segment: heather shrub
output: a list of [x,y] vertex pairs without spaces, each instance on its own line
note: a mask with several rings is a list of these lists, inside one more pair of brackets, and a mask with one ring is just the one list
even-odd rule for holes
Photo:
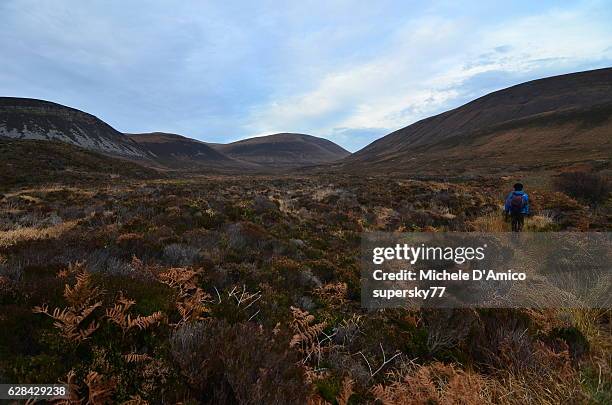
[[[609,312],[602,310],[529,311],[495,309],[427,310],[388,309],[369,311],[360,308],[360,231],[367,230],[433,231],[450,230],[505,230],[510,227],[499,214],[499,184],[479,179],[473,185],[345,176],[219,177],[214,175],[146,183],[117,180],[110,188],[88,183],[84,188],[59,192],[39,189],[10,192],[0,205],[0,379],[27,383],[67,381],[77,389],[74,403],[243,403],[331,405],[437,403],[552,403],[609,402]],[[589,220],[605,226],[607,205],[591,208],[562,192],[544,192],[529,184],[535,216],[525,221],[527,230],[585,229]],[[64,264],[85,259],[85,263],[67,270]],[[586,261],[603,255],[591,249]],[[604,287],[592,291],[605,296]],[[379,383],[382,391],[370,390]]]
[[9,263],[6,257],[0,256],[0,289],[3,284],[11,284],[19,282],[23,276],[23,265],[20,263]]
[[257,214],[262,214],[277,210],[279,206],[272,201],[266,197],[261,195],[257,195],[253,201],[253,211]]
[[165,260],[169,265],[174,266],[187,266],[191,265],[195,263],[199,257],[199,250],[191,246],[180,244],[175,244],[166,245],[163,250],[163,256]]
[[255,248],[253,249],[261,248],[268,240],[268,235],[264,228],[256,224],[249,222],[238,222],[240,223],[235,223],[228,226],[227,231],[228,246],[233,249],[239,250],[247,248]]
[[589,343],[587,339],[581,331],[575,327],[569,327],[558,327],[554,328],[549,332],[548,337],[551,341],[550,344],[556,347],[560,351],[564,349],[565,345],[574,359],[580,358],[589,351]]
[[421,316],[427,332],[427,347],[431,353],[435,353],[446,350],[452,349],[463,342],[472,331],[479,321],[478,315],[473,310],[467,309],[430,309],[428,310],[423,310]]
[[218,322],[212,321],[208,323],[187,324],[176,330],[171,337],[171,349],[173,357],[194,393],[197,400],[202,403],[232,403],[251,404],[274,403],[305,403],[310,389],[304,382],[303,372],[296,364],[298,360],[294,353],[289,350],[287,342],[276,342],[277,336],[252,323],[245,323],[230,325],[222,321]]
[[102,249],[94,251],[87,256],[87,261],[86,261],[88,270],[93,273],[102,273],[107,275],[122,276],[126,276],[131,274],[133,270],[130,265],[130,264],[112,255],[110,251]]
[[[480,313],[481,323],[473,335],[470,344],[471,356],[483,371],[489,373],[502,382],[504,402],[511,403],[581,403],[585,398],[580,386],[579,375],[573,367],[569,346],[565,339],[571,340],[576,337],[555,329],[547,336],[539,336],[534,329],[535,325],[528,312],[497,309],[499,310],[485,310]],[[507,398],[509,392],[514,396]]]
[[116,240],[116,244],[120,251],[127,255],[125,256],[135,255],[139,257],[144,257],[151,254],[157,250],[157,246],[151,241],[151,235],[146,239],[144,235],[136,233],[125,233],[119,235]]
[[270,268],[266,271],[266,275],[271,284],[288,292],[299,292],[299,290],[306,288],[312,289],[321,285],[320,280],[309,271],[300,263],[289,258],[285,257],[273,258],[270,264]]
[[329,282],[337,278],[338,270],[336,266],[328,260],[324,259],[319,259],[307,262],[308,266],[311,268],[313,273],[324,283]]
[[584,200],[591,203],[596,203],[605,200],[609,195],[611,188],[611,183],[609,178],[601,174],[597,173],[582,171],[574,171],[560,174],[555,181],[555,185],[557,189],[573,197]]
[[470,353],[471,357],[489,371],[502,368],[511,368],[522,369],[529,366],[532,359],[532,338],[529,332],[532,327],[532,322],[529,316],[518,310],[504,309],[478,311],[479,317],[478,327],[474,329],[468,338]]

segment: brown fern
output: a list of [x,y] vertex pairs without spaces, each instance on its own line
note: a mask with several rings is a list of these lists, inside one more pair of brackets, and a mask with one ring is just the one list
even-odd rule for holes
[[486,380],[478,374],[472,374],[456,368],[452,365],[448,365],[436,362],[426,366],[420,366],[416,370],[404,376],[402,380],[394,382],[386,386],[381,384],[373,386],[370,391],[376,400],[385,405],[393,405],[397,404],[414,405],[427,403],[448,404],[464,404],[469,405],[473,404],[490,403],[490,399],[486,394]]
[[80,398],[79,394],[80,390],[76,382],[76,374],[74,370],[70,370],[67,375],[65,381],[59,380],[59,383],[67,386],[68,392],[68,398],[60,398],[52,399],[50,402],[57,405],[79,405],[83,403],[83,399]]
[[159,274],[158,277],[161,282],[175,289],[178,293],[178,298],[176,302],[176,307],[182,319],[176,325],[180,325],[187,322],[192,322],[204,319],[204,315],[209,312],[208,304],[212,301],[210,295],[197,286],[198,279],[201,269],[173,268]]
[[197,282],[198,276],[201,272],[201,269],[194,270],[185,268],[172,268],[159,274],[158,279],[163,283],[179,291],[180,296],[188,295],[189,293],[197,288]]
[[123,402],[121,405],[147,405],[150,403],[143,399],[138,395],[134,395],[136,396],[131,396],[129,400]]
[[131,330],[137,328],[141,330],[147,329],[160,323],[164,318],[163,314],[160,310],[148,316],[140,316],[133,317],[128,312],[133,305],[135,305],[135,301],[124,297],[121,291],[120,295],[115,304],[112,308],[107,308],[106,313],[106,318],[120,327],[124,335],[128,333]]
[[290,342],[290,346],[298,349],[304,356],[303,363],[305,363],[313,357],[316,356],[319,362],[323,347],[323,343],[331,337],[326,335],[321,339],[324,330],[327,325],[325,322],[319,323],[315,323],[315,317],[307,312],[295,307],[291,307],[293,318],[291,324],[294,334]]
[[57,277],[60,278],[67,278],[76,274],[84,270],[85,270],[85,262],[83,261],[78,261],[73,263],[69,263],[68,267],[62,269],[58,272]]
[[[110,379],[105,378],[95,371],[89,371],[83,382],[87,388],[85,398],[78,395],[83,391],[76,382],[76,374],[74,370],[70,370],[65,381],[59,380],[60,383],[68,386],[68,398],[57,398],[50,401],[54,404],[59,405],[102,405],[114,403],[111,398],[114,392],[114,382]],[[141,404],[147,402],[135,402],[135,404]]]
[[316,394],[307,399],[308,400],[307,405],[331,405],[330,403],[322,398],[318,395]]
[[350,377],[345,377],[343,381],[342,386],[340,392],[336,398],[336,402],[340,405],[348,405],[350,398],[354,392],[353,390],[354,382]]
[[91,275],[84,269],[76,275],[76,284],[72,287],[67,284],[65,285],[64,296],[67,302],[74,308],[82,308],[86,307],[99,296],[101,292],[98,287],[92,287]]
[[74,285],[65,284],[64,296],[69,305],[65,309],[56,308],[51,312],[47,305],[37,306],[33,308],[33,313],[42,313],[54,319],[54,325],[66,339],[75,342],[80,342],[89,338],[94,331],[98,329],[99,325],[94,321],[85,326],[84,322],[96,309],[102,305],[101,301],[96,301],[101,294],[101,290],[97,287],[93,287],[90,275],[85,269],[83,263],[78,263],[75,265],[70,265],[67,270],[68,274],[76,274],[76,281]]
[[164,317],[163,313],[161,311],[157,311],[152,314],[147,316],[138,316],[132,319],[128,314],[128,324],[127,322],[129,328],[137,327],[141,330],[147,329],[153,326],[157,325],[163,321]]
[[396,403],[394,399],[396,393],[393,386],[386,386],[386,387],[381,384],[377,384],[371,388],[371,392],[375,399],[375,400],[379,401],[382,405],[393,405]]
[[128,353],[129,354],[125,354],[122,356],[124,360],[128,363],[140,363],[151,360],[152,359],[148,354]]
[[204,315],[209,312],[207,304],[210,302],[211,296],[205,292],[201,288],[197,288],[193,294],[180,297],[176,304],[178,310],[182,320],[178,323],[192,322],[204,319]]
[[112,403],[111,400],[114,391],[112,382],[106,379],[95,371],[89,371],[84,381],[88,389],[88,393],[87,404],[95,405],[99,405]]
[[317,295],[333,306],[340,306],[346,302],[347,300],[348,287],[346,283],[340,282],[335,283],[329,283],[315,289],[314,292]]

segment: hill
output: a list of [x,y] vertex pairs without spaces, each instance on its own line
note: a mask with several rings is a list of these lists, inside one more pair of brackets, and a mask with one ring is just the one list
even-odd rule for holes
[[114,158],[58,141],[12,139],[0,136],[0,188],[4,190],[22,185],[29,185],[47,183],[84,183],[95,180],[102,181],[120,177],[127,178],[148,179],[161,176],[158,172],[122,158]]
[[87,149],[109,154],[142,158],[148,155],[140,146],[130,139],[93,115],[65,106],[47,101],[23,98],[0,97],[0,136],[19,139],[56,140],[72,144]]
[[246,170],[257,172],[267,172],[281,168],[292,168],[315,165],[336,161],[350,155],[347,151],[330,141],[308,135],[286,133],[248,139],[228,144],[210,144],[175,134],[158,132],[135,134],[122,134],[98,118],[85,112],[48,101],[24,98],[0,97],[0,136],[22,140],[26,139],[63,142],[104,154],[135,158],[148,165],[181,170],[192,170],[211,169],[224,172],[239,172]]
[[552,169],[581,164],[608,167],[612,153],[612,68],[608,68],[552,77],[528,82],[488,94],[460,107],[423,120],[394,132],[374,142],[343,161],[340,167],[353,171],[366,168],[387,173],[442,174],[483,173],[529,170]]
[[234,168],[240,168],[246,166],[241,162],[237,161],[227,156],[205,143],[200,141],[179,135],[159,132],[152,133],[130,134],[125,134],[131,139],[154,156],[155,161],[172,168],[196,168],[204,166],[229,169]]
[[271,135],[251,138],[227,144],[211,144],[212,147],[228,156],[242,161],[261,165],[266,167],[291,168],[328,163],[336,161],[349,156],[349,152],[331,141],[309,135],[292,133],[280,133]]

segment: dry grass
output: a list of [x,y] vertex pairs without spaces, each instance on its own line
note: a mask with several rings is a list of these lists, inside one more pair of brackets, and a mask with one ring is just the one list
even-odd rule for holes
[[55,238],[59,238],[64,233],[74,228],[78,223],[78,221],[68,221],[52,226],[43,228],[29,227],[20,228],[12,230],[0,232],[0,248],[8,248],[17,244],[22,243]]
[[527,217],[525,223],[524,230],[527,231],[540,232],[553,230],[555,225],[554,218],[550,212],[543,212],[539,214]]
[[[470,230],[476,232],[494,233],[499,232],[509,232],[511,229],[510,221],[505,219],[503,212],[500,210],[499,212],[491,213],[477,218],[469,222]],[[526,217],[523,230],[525,231],[536,232],[549,231],[554,230],[555,224],[553,216],[550,212],[544,212]]]
[[470,222],[471,226],[475,232],[495,233],[496,232],[508,232],[510,229],[510,224],[506,222],[501,212],[497,213],[493,213],[478,217]]
[[380,384],[373,387],[371,391],[376,400],[385,405],[413,405],[438,404],[459,404],[472,405],[488,403],[495,403],[492,393],[491,386],[495,383],[475,373],[464,371],[453,366],[440,363],[434,363],[427,366],[419,366],[412,372],[406,375],[400,380],[386,386]]
[[[610,356],[612,352],[612,343],[610,339],[611,330],[610,329],[610,324],[606,322],[612,315],[612,310],[608,309],[579,309],[569,309],[573,325],[585,335],[590,343],[591,349],[595,354],[602,354]],[[607,328],[602,328],[602,325],[608,325]]]
[[523,404],[527,403],[534,404],[550,405],[564,403],[588,403],[588,396],[583,392],[579,375],[573,367],[567,350],[560,352],[555,352],[542,344],[538,344],[532,356],[538,367],[531,369],[523,369],[500,372],[500,390],[501,394],[497,402],[511,404]]

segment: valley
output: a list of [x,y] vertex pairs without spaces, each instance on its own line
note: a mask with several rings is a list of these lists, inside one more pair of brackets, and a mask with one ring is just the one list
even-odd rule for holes
[[[325,139],[297,133],[281,133],[219,145],[168,133],[123,134],[92,115],[40,100],[0,98],[0,331],[0,380],[27,383],[63,382],[72,389],[71,403],[124,403],[214,403],[394,404],[417,403],[608,403],[612,389],[609,356],[612,340],[609,308],[433,309],[392,308],[369,311],[361,307],[360,248],[364,232],[509,232],[510,226],[502,214],[503,200],[516,181],[524,181],[532,214],[524,220],[526,232],[609,232],[612,228],[612,201],[609,178],[612,153],[610,94],[612,68],[512,87],[392,133],[353,154]],[[417,391],[420,401],[409,402]]]

